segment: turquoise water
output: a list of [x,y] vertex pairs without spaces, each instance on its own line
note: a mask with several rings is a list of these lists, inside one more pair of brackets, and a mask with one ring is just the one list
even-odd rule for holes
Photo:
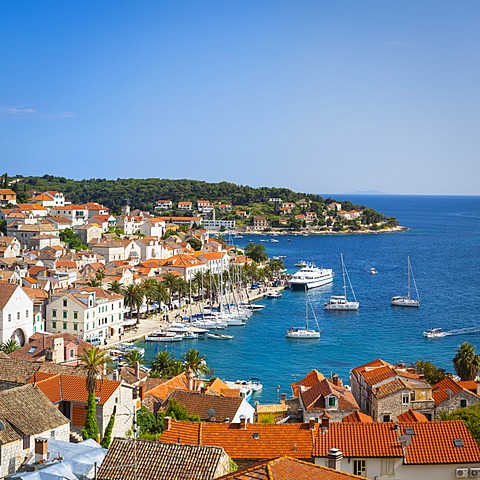
[[[285,338],[285,330],[293,325],[303,325],[305,317],[305,292],[288,290],[278,299],[262,299],[267,308],[253,314],[245,327],[231,327],[227,330],[235,337],[229,341],[207,340],[190,340],[166,347],[177,357],[190,348],[196,348],[205,355],[216,376],[228,380],[257,377],[264,383],[264,390],[252,398],[263,403],[277,401],[281,392],[290,394],[290,384],[314,368],[327,375],[335,371],[347,384],[350,369],[379,357],[390,362],[411,363],[418,359],[429,360],[451,372],[454,352],[460,343],[467,341],[480,347],[480,327],[478,306],[480,263],[480,197],[382,196],[363,196],[347,195],[347,199],[376,209],[390,216],[396,216],[400,224],[410,228],[408,232],[389,234],[312,236],[278,236],[279,243],[263,242],[270,256],[285,255],[284,263],[291,273],[297,269],[293,265],[300,260],[313,261],[319,266],[333,268],[336,276],[332,285],[311,290],[307,293],[314,308],[322,333],[320,340],[291,340]],[[339,313],[323,311],[323,304],[331,294],[342,294],[340,255],[342,252],[360,307],[359,311]],[[407,258],[409,254],[422,303],[419,309],[403,309],[389,305],[392,296],[407,294]],[[461,332],[437,339],[425,339],[421,332],[432,327],[440,327],[447,331],[456,330]],[[147,358],[152,359],[156,349],[165,347],[144,342]],[[235,241],[243,247],[248,241],[270,237],[246,236]],[[377,269],[378,275],[369,274],[370,266]],[[335,194],[335,199],[342,200],[342,196]]]

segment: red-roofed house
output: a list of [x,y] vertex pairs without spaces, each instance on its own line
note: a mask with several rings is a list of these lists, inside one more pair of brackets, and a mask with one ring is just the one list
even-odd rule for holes
[[358,475],[372,479],[379,479],[383,478],[413,480],[428,479],[443,480],[470,477],[473,470],[480,473],[480,447],[467,429],[462,421],[401,423],[397,424],[376,422],[368,423],[350,422],[330,423],[328,428],[320,428],[314,441],[313,455],[317,465],[325,465],[333,448],[337,459],[335,468],[344,472]]
[[416,374],[403,366],[394,366],[380,359],[378,359],[351,370],[350,380],[352,392],[362,412],[371,416],[374,421],[381,421],[388,422],[397,420],[398,415],[406,412],[410,409],[420,412],[430,420],[434,417],[434,403],[432,395],[432,387],[424,380],[423,376]]
[[[95,393],[97,404],[97,410],[96,414],[99,431],[102,437],[112,414],[116,415],[113,429],[112,437],[118,436],[125,437],[128,431],[132,430],[134,414],[140,407],[139,389],[122,382],[104,378],[97,381]],[[85,425],[88,395],[85,376],[45,373],[38,373],[29,379],[28,383],[34,383],[57,407],[64,416],[71,420],[72,426],[81,430]]]
[[463,386],[452,378],[446,376],[446,378],[434,385],[432,393],[435,404],[435,417],[438,418],[442,412],[450,412],[459,408],[464,408],[480,402],[480,396]]
[[28,201],[28,203],[36,204],[48,208],[59,206],[65,206],[65,201],[63,193],[55,191],[48,191],[41,193],[37,193],[32,197]]
[[14,206],[16,203],[16,197],[17,197],[16,193],[12,190],[8,188],[3,188],[1,189],[0,190],[0,206],[5,206],[9,204],[13,204]]

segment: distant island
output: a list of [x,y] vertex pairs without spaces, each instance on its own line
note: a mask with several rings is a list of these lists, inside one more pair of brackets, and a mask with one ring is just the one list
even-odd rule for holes
[[0,182],[0,187],[9,188],[16,193],[18,203],[28,202],[36,192],[60,191],[73,205],[94,202],[106,206],[113,215],[120,215],[125,204],[143,211],[156,212],[163,217],[199,216],[204,226],[214,225],[221,231],[230,230],[258,232],[270,231],[289,232],[306,230],[310,233],[362,233],[404,230],[395,217],[388,217],[367,206],[353,203],[347,200],[337,201],[333,198],[324,198],[317,194],[295,192],[287,188],[271,187],[251,187],[227,182],[213,183],[197,180],[181,179],[175,180],[154,178],[140,179],[94,179],[75,180],[46,174],[42,176],[19,176],[9,177],[5,173]]

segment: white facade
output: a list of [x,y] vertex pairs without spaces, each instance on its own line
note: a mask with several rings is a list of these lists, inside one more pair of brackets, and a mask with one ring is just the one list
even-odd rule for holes
[[160,238],[164,235],[165,231],[165,221],[156,219],[150,219],[145,221],[144,221],[140,227],[140,233],[147,236],[155,237]]
[[123,296],[103,291],[99,288],[85,287],[87,288],[73,290],[67,293],[63,292],[53,296],[51,301],[46,308],[46,327],[48,333],[70,333],[88,341],[95,338],[103,339],[122,333],[125,309]]
[[236,220],[203,220],[203,227],[210,230],[220,230],[222,227],[226,229],[234,229],[236,224]]
[[4,343],[11,339],[17,341],[22,347],[28,339],[33,333],[34,318],[33,313],[33,302],[23,290],[22,288],[16,285],[5,283],[0,283],[0,287],[2,290],[2,302],[0,305],[0,342]]

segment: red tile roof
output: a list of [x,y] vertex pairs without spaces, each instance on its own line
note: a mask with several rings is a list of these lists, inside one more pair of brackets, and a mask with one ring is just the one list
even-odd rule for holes
[[356,411],[351,414],[344,417],[343,417],[342,421],[345,422],[357,422],[368,423],[372,423],[373,421],[372,417],[359,411]]
[[419,412],[409,409],[408,411],[404,413],[397,416],[397,418],[398,422],[405,423],[424,422],[428,422],[428,421],[427,417]]
[[466,392],[470,395],[478,396],[476,394],[469,390],[463,387],[461,384],[450,377],[446,377],[446,378],[434,385],[432,391],[432,395],[436,406],[437,405],[445,401],[461,392]]
[[[421,423],[399,423],[397,430],[392,423],[331,423],[327,430],[319,432],[315,440],[314,457],[326,457],[330,448],[337,448],[343,453],[344,457],[375,458],[385,457],[400,458],[404,457],[404,450],[397,438],[404,433],[406,428],[412,428],[414,432],[410,445],[406,448],[405,463],[410,464],[451,464],[480,462],[480,448],[462,421],[437,421]],[[453,439],[461,439],[464,447],[455,447]]]
[[247,424],[244,430],[240,424],[225,424],[188,422],[172,420],[171,429],[163,432],[160,441],[171,443],[190,443],[204,445],[221,446],[232,458],[255,459],[266,459],[286,455],[296,458],[311,458],[313,442],[316,430],[310,430],[308,424],[302,423],[277,425],[257,424]]

